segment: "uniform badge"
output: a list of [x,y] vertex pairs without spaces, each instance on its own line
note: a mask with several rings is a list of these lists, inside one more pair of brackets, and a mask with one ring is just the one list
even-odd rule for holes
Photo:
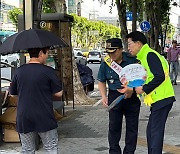
[[111,43],[106,43],[106,48],[111,48]]
[[110,79],[109,81],[111,84],[114,83],[114,79]]

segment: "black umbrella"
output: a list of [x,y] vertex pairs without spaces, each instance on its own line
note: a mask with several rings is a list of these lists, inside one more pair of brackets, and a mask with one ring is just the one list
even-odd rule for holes
[[25,30],[10,36],[4,41],[0,47],[0,54],[5,55],[3,54],[7,54],[19,52],[26,52],[23,50],[26,50],[32,48],[39,48],[52,47],[56,48],[63,47],[68,47],[68,44],[61,38],[57,36],[53,33],[46,30],[36,29],[28,29],[30,30]]

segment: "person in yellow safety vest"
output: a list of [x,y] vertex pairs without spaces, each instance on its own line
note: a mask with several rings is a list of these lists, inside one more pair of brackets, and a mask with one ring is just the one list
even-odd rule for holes
[[[162,154],[162,150],[164,137],[165,124],[169,113],[175,100],[175,97],[173,88],[169,75],[169,67],[167,62],[163,56],[162,56],[157,52],[149,47],[147,43],[147,40],[144,34],[138,31],[136,31],[129,33],[126,37],[128,40],[128,49],[132,56],[137,56],[138,61],[139,59],[142,65],[143,65],[147,72],[147,78],[144,85],[142,86],[137,87],[133,89],[137,94],[141,94],[144,98],[144,103],[149,106],[150,106],[150,111],[151,111],[148,122],[146,134],[147,136],[148,150],[148,154]],[[124,87],[121,91],[122,93],[126,93],[131,90],[133,90],[124,85]]]

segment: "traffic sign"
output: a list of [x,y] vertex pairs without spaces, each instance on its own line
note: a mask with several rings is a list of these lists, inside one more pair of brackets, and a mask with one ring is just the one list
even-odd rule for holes
[[45,21],[41,21],[40,23],[40,27],[43,28],[47,27],[46,26],[46,22]]
[[128,21],[132,21],[132,12],[128,11],[130,12],[126,12],[126,20]]
[[141,21],[140,27],[143,32],[148,32],[150,30],[151,26],[149,22],[147,21],[143,21],[142,23]]

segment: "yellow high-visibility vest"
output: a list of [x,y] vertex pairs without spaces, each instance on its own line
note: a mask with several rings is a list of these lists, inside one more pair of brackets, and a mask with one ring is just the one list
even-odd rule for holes
[[147,72],[147,78],[145,82],[145,84],[148,84],[154,77],[154,76],[150,70],[150,69],[147,62],[147,56],[149,52],[152,52],[156,54],[160,60],[165,74],[165,80],[157,87],[151,92],[148,95],[144,93],[143,95],[144,97],[144,103],[149,106],[154,103],[160,100],[174,96],[175,96],[174,91],[169,75],[169,66],[165,58],[162,56],[157,52],[149,47],[148,44],[145,44],[138,53],[137,55],[137,59],[140,60],[141,64],[142,65],[143,65]]

